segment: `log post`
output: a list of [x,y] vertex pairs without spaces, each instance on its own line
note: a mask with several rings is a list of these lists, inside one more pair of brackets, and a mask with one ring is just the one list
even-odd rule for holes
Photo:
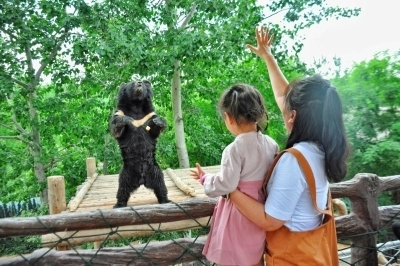
[[64,176],[50,176],[47,178],[48,190],[49,190],[48,194],[49,210],[50,214],[58,214],[65,210],[66,208],[65,186],[64,180]]
[[95,251],[96,250],[100,248],[102,243],[102,241],[95,241],[94,243],[93,241],[94,247]]
[[[66,210],[66,202],[65,187],[64,176],[49,176],[47,179],[48,191],[49,213],[52,214],[58,214]],[[56,246],[57,250],[68,250],[69,246],[65,245],[60,245]]]
[[[86,163],[87,175],[89,181],[96,172],[96,162],[94,157],[90,157],[86,159]],[[94,248],[95,249],[99,249],[101,245],[102,241],[95,241],[97,242],[93,242]]]
[[[380,192],[380,180],[377,175],[368,173],[359,173],[352,179],[346,182],[342,182],[341,185],[351,185],[352,192],[347,195],[350,201],[352,213],[354,213],[360,221],[364,232],[376,232],[379,228],[380,215],[378,205],[378,196]],[[366,234],[351,238],[352,245],[351,258],[351,263],[353,263],[362,266],[378,265],[376,248],[377,240],[376,235],[370,235]]]
[[87,177],[89,177],[89,178],[93,176],[96,172],[96,162],[94,157],[90,157],[86,159],[86,165],[87,173]]

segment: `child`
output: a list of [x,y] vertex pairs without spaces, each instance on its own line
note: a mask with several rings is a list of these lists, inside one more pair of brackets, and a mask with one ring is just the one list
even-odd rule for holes
[[236,136],[235,140],[223,150],[220,171],[216,174],[208,174],[203,171],[200,165],[196,162],[196,169],[191,171],[191,176],[199,181],[204,186],[205,194],[211,197],[220,197],[215,207],[210,230],[203,252],[209,261],[223,265],[238,265],[242,266],[263,265],[262,259],[265,245],[265,232],[241,214],[225,195],[233,191],[237,188],[253,198],[258,199],[259,192],[268,169],[279,149],[277,143],[270,137],[260,132],[262,123],[267,114],[262,96],[259,91],[249,85],[239,84],[233,86],[225,91],[219,100],[218,109],[225,122],[227,129]]

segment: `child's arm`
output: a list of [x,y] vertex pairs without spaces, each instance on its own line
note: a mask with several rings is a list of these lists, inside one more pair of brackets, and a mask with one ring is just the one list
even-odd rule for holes
[[283,111],[284,103],[284,97],[286,93],[287,88],[289,84],[278,65],[274,57],[271,52],[271,44],[273,40],[273,35],[269,36],[269,31],[267,27],[264,31],[262,27],[260,29],[256,28],[255,33],[257,41],[257,48],[249,44],[246,45],[249,49],[257,55],[264,60],[267,66],[269,76],[274,94],[277,104],[281,111]]
[[219,172],[214,174],[204,172],[201,167],[197,162],[196,165],[196,169],[191,169],[190,174],[193,178],[198,180],[204,187],[204,191],[207,196],[212,197],[222,196],[227,194],[231,192],[237,188],[240,178],[240,164],[239,151],[235,148],[230,145],[223,151],[221,162],[221,168]]
[[273,231],[278,229],[284,225],[285,221],[280,220],[273,217],[264,212],[264,204],[259,202],[238,190],[236,189],[228,195],[230,199],[237,209],[246,217],[261,228],[267,231]]

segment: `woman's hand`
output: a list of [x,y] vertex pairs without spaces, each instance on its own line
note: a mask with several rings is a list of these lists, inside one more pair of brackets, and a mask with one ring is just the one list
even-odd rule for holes
[[250,220],[261,228],[267,231],[273,231],[278,229],[284,225],[285,221],[280,220],[273,217],[265,213],[264,207],[264,203],[261,203],[240,191],[236,189],[232,192],[229,195],[230,200],[241,213]]
[[256,27],[255,30],[255,34],[257,41],[257,47],[255,47],[249,44],[245,46],[250,49],[255,54],[263,59],[267,59],[265,58],[268,57],[272,56],[271,49],[271,45],[273,40],[274,34],[270,35],[269,33],[269,29],[267,28],[260,27],[260,28]]
[[190,177],[191,175],[194,179],[199,180],[200,180],[202,176],[204,176],[206,174],[202,168],[199,163],[196,163],[196,169],[191,169],[190,172]]

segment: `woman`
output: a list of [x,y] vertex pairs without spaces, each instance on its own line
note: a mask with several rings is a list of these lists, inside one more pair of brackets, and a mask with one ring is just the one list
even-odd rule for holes
[[[339,182],[345,177],[347,170],[346,161],[349,151],[349,147],[343,124],[341,100],[336,90],[329,82],[318,75],[294,81],[289,84],[272,55],[270,46],[274,36],[269,36],[268,29],[256,29],[257,47],[246,45],[249,49],[264,60],[267,66],[275,98],[284,118],[285,126],[289,133],[285,149],[294,148],[303,155],[310,166],[314,176],[316,193],[316,204],[319,209],[325,210],[329,198],[329,182]],[[282,245],[287,250],[290,239],[283,239],[276,241],[278,236],[282,236],[281,232],[285,231],[287,236],[295,236],[294,232],[307,232],[321,226],[324,216],[314,207],[309,186],[303,171],[297,160],[290,152],[281,155],[271,174],[265,189],[267,197],[265,205],[236,190],[229,195],[232,202],[245,216],[267,232],[267,265],[283,263],[290,263],[295,266],[297,261],[286,261],[285,256],[281,256],[279,262],[275,255],[281,247],[275,247],[270,245]],[[313,254],[302,254],[313,258]],[[308,265],[318,265],[310,261]],[[315,249],[307,252],[319,252]],[[327,263],[323,265],[331,265]]]

